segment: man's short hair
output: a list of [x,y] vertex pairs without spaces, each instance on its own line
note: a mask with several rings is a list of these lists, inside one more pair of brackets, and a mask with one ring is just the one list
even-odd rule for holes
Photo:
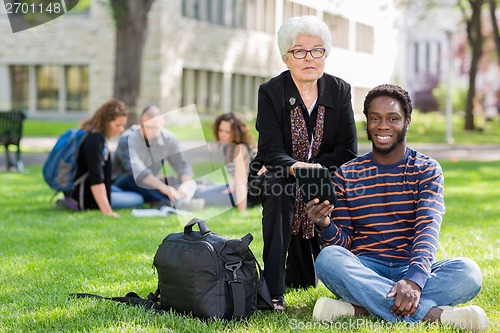
[[363,112],[366,117],[370,105],[373,99],[383,96],[387,96],[395,99],[399,101],[404,111],[405,115],[405,119],[411,118],[412,108],[413,110],[412,103],[409,93],[405,90],[399,86],[394,84],[382,84],[371,89],[366,96],[364,102],[364,107]]
[[147,117],[150,119],[151,119],[160,114],[160,112],[159,108],[155,105],[147,105],[143,110],[141,114],[141,117]]

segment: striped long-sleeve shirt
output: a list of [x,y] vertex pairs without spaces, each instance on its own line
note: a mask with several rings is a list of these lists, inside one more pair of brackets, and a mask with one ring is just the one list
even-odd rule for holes
[[438,162],[407,147],[404,158],[400,162],[389,165],[378,164],[373,160],[371,152],[347,162],[337,170],[334,179],[338,200],[337,205],[332,214],[332,222],[330,226],[319,233],[328,245],[338,245],[348,249],[357,256],[368,256],[391,262],[408,263],[409,268],[404,278],[413,281],[423,288],[427,279],[437,251],[440,226],[445,211],[444,198],[444,181],[442,171]]

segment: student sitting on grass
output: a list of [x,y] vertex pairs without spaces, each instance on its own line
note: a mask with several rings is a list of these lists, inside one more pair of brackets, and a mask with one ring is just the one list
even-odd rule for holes
[[112,186],[111,172],[112,168],[112,164],[109,150],[107,149],[106,140],[112,137],[118,136],[123,130],[127,120],[128,108],[123,102],[115,99],[110,99],[100,106],[91,118],[83,121],[80,127],[90,132],[82,142],[78,151],[76,180],[88,172],[88,176],[82,184],[78,184],[68,195],[78,204],[78,209],[82,210],[87,209],[99,209],[103,215],[118,217],[114,209],[124,208],[139,207],[143,204],[143,200],[141,196],[135,193],[124,191]]
[[[168,131],[164,126],[164,118],[158,107],[151,105],[144,109],[140,119],[141,125],[134,125],[121,136],[114,156],[113,172],[114,176],[114,185],[125,191],[129,191],[137,193],[143,197],[145,202],[153,204],[153,206],[160,207],[164,205],[171,206],[175,203],[177,209],[197,211],[204,207],[204,201],[200,199],[191,199],[192,195],[196,189],[196,184],[193,180],[193,171],[191,165],[186,159],[183,153],[179,142],[172,132]],[[168,182],[164,168],[168,163],[176,173],[181,184],[178,188]]]
[[214,185],[198,191],[196,195],[199,198],[203,198],[207,206],[225,206],[229,201],[240,211],[244,211],[255,203],[252,197],[247,195],[247,182],[250,161],[254,156],[254,151],[256,147],[254,140],[244,121],[234,113],[230,112],[218,116],[213,124],[213,130],[214,136],[222,150],[226,170],[231,178],[228,184]]
[[481,290],[482,277],[479,267],[474,261],[466,258],[454,258],[435,262],[441,222],[445,212],[443,174],[438,162],[406,146],[406,133],[411,121],[412,104],[408,92],[395,85],[381,85],[371,90],[366,97],[364,104],[364,113],[367,118],[367,134],[372,143],[372,151],[345,163],[335,174],[334,181],[338,198],[337,206],[315,199],[307,203],[307,212],[327,246],[322,250],[316,260],[315,265],[319,278],[339,299],[321,297],[315,304],[313,316],[317,321],[333,320],[343,315],[369,315],[382,318],[391,322],[397,321],[416,322],[421,321],[438,322],[458,328],[479,332],[488,328],[488,320],[484,311],[476,305],[457,308],[452,307],[472,300]]

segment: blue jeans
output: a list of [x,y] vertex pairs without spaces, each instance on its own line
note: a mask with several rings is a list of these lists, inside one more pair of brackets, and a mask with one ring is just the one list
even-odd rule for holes
[[112,209],[130,208],[134,208],[139,207],[143,205],[144,201],[143,197],[139,194],[134,192],[125,191],[114,185],[112,185],[111,190],[111,205]]
[[395,298],[387,298],[386,296],[395,283],[403,278],[408,269],[408,265],[386,261],[364,256],[357,257],[348,250],[339,246],[328,246],[322,250],[316,260],[315,265],[319,279],[324,283],[326,287],[338,297],[352,304],[365,308],[371,315],[382,318],[388,321],[401,321],[414,322],[421,321],[432,307],[445,305],[452,306],[466,302],[474,298],[481,290],[482,275],[478,266],[474,261],[466,258],[453,258],[434,263],[431,268],[431,273],[421,293],[420,301],[417,311],[410,317],[399,318],[390,312],[390,308],[393,304]]
[[133,192],[141,196],[145,202],[163,202],[170,201],[168,197],[156,189],[152,189],[139,186],[132,175],[123,175],[114,181],[115,188],[116,186],[125,191]]
[[233,205],[234,200],[231,193],[228,193],[227,188],[228,190],[229,186],[225,184],[217,185],[210,186],[206,188],[198,190],[195,195],[196,198],[204,199],[206,206],[221,206],[231,208],[235,205]]

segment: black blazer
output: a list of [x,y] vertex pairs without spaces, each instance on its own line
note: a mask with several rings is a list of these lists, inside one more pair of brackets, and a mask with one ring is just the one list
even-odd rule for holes
[[[286,71],[260,86],[258,96],[258,111],[256,123],[256,128],[259,133],[258,144],[258,154],[253,163],[252,170],[262,163],[268,168],[277,167],[289,167],[297,161],[291,157],[292,153],[292,141],[290,112],[296,105],[301,105],[306,122],[310,127],[309,115],[306,108],[294,83],[289,71]],[[328,168],[332,171],[357,155],[357,136],[353,111],[351,103],[351,94],[350,85],[341,79],[325,73],[318,81],[318,97],[315,109],[319,105],[325,106],[325,121],[323,137],[317,157],[308,162],[318,163]]]

